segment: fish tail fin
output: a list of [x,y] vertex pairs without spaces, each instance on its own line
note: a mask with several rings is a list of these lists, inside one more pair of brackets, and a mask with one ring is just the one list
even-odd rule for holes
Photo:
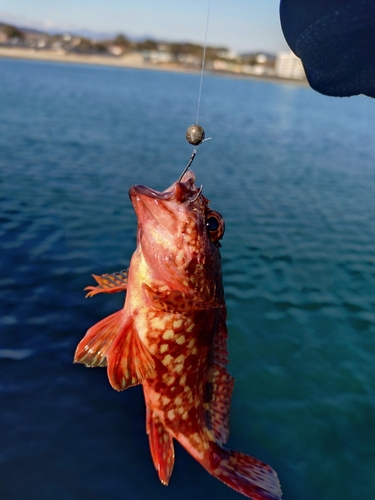
[[127,318],[123,308],[93,326],[88,331],[77,347],[74,359],[75,363],[83,363],[87,366],[91,367],[102,366],[107,366],[107,372],[110,383],[114,389],[121,391],[130,386],[139,384],[154,370],[155,364],[151,354],[143,343],[134,327],[132,319]]
[[242,453],[222,448],[216,444],[211,443],[212,453],[210,459],[208,468],[206,463],[202,464],[210,473],[235,490],[253,500],[280,500],[282,496],[280,485],[276,472],[268,465],[252,457]]

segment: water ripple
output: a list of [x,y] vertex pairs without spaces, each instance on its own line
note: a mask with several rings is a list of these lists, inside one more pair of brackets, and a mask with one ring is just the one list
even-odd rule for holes
[[[0,129],[0,300],[1,345],[0,352],[1,498],[29,498],[31,490],[39,500],[48,500],[52,495],[73,500],[96,497],[118,499],[127,493],[131,500],[204,497],[236,499],[238,495],[212,479],[181,451],[170,490],[158,489],[144,430],[144,402],[138,388],[118,394],[109,387],[104,370],[89,370],[71,363],[75,347],[88,327],[123,306],[123,294],[85,300],[83,288],[90,283],[90,275],[126,269],[135,246],[136,218],[126,190],[135,182],[163,190],[175,180],[192,152],[184,137],[186,118],[196,104],[192,91],[200,76],[118,69],[1,60],[0,103],[2,114]],[[360,97],[346,100],[329,99],[302,88],[206,76],[202,124],[213,139],[200,148],[193,166],[213,209],[220,211],[226,220],[226,233],[222,243],[222,264],[228,314],[230,369],[236,380],[231,416],[232,444],[270,462],[280,474],[285,498],[292,500],[356,500],[375,497],[373,444],[375,339],[375,226],[373,222],[375,187],[375,143],[372,137],[375,109]]]

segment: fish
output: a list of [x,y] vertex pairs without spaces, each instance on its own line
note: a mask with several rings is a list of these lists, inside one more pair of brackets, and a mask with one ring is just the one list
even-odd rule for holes
[[137,243],[128,270],[94,277],[98,285],[86,287],[89,296],[104,293],[126,292],[124,307],[91,327],[77,346],[74,361],[90,367],[106,367],[110,385],[118,392],[142,383],[146,407],[146,426],[152,459],[162,485],[168,485],[175,462],[174,439],[179,442],[208,472],[238,492],[254,500],[280,500],[282,495],[277,474],[270,466],[252,457],[225,447],[229,434],[229,416],[234,380],[227,370],[228,356],[227,343],[226,308],[223,289],[220,250],[225,225],[223,217],[209,206],[209,201],[195,184],[195,173],[190,169],[166,190],[159,192],[143,185],[133,185],[128,192],[138,220]]

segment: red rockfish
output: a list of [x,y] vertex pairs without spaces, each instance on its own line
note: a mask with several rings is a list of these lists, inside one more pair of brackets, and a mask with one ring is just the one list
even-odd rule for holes
[[254,458],[224,447],[229,435],[229,413],[234,380],[227,370],[227,342],[226,311],[223,290],[219,247],[224,231],[224,221],[220,214],[209,208],[209,202],[195,185],[195,174],[189,170],[182,178],[165,191],[159,192],[142,185],[133,185],[129,192],[138,220],[137,247],[132,257],[128,273],[123,272],[94,276],[99,285],[88,287],[90,297],[100,292],[111,293],[127,290],[124,308],[101,321],[88,330],[76,350],[75,361],[91,367],[106,366],[110,383],[114,389],[121,391],[133,385],[142,384],[147,408],[147,430],[153,462],[163,485],[168,484],[174,465],[174,438],[178,441],[207,471],[237,491],[254,500],[278,500],[282,496],[276,473],[270,466]]

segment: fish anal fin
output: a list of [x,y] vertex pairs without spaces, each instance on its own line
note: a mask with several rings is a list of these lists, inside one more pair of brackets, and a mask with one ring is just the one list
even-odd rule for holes
[[268,465],[252,457],[239,452],[234,451],[221,448],[214,443],[210,443],[212,454],[209,460],[203,464],[210,473],[235,490],[253,500],[281,500],[282,494],[279,481],[276,472]]
[[160,480],[163,485],[168,485],[173,470],[175,457],[173,439],[157,415],[156,415],[147,407],[147,432],[149,439],[151,455]]
[[213,363],[210,370],[210,375],[207,384],[211,384],[210,391],[205,391],[211,394],[209,411],[211,428],[214,434],[216,442],[221,445],[227,442],[229,435],[229,421],[231,400],[234,384],[234,378],[227,372],[226,365],[228,361],[227,342],[227,331],[224,314],[220,314],[218,327],[218,331],[215,338]]
[[117,334],[121,329],[124,322],[122,309],[100,321],[88,330],[86,334],[80,342],[77,347],[74,358],[74,363],[83,363],[89,367],[106,366],[107,362],[106,355]]
[[169,292],[162,292],[153,290],[144,282],[142,286],[146,296],[152,303],[154,307],[160,310],[168,312],[180,312],[180,313],[221,307],[221,304],[212,300],[205,300],[193,291],[186,289],[186,291],[177,290],[173,290]]
[[84,289],[89,291],[85,297],[91,297],[99,293],[115,293],[123,291],[126,291],[128,282],[128,275],[127,271],[123,270],[112,274],[104,274],[100,276],[96,275],[92,275],[99,285],[95,286],[89,286]]
[[107,370],[109,380],[113,388],[119,391],[125,390],[128,387],[140,384],[146,378],[150,375],[155,368],[155,362],[150,352],[140,339],[138,334],[133,325],[133,320],[128,320],[121,332],[119,332],[112,344],[107,354],[108,365]]

